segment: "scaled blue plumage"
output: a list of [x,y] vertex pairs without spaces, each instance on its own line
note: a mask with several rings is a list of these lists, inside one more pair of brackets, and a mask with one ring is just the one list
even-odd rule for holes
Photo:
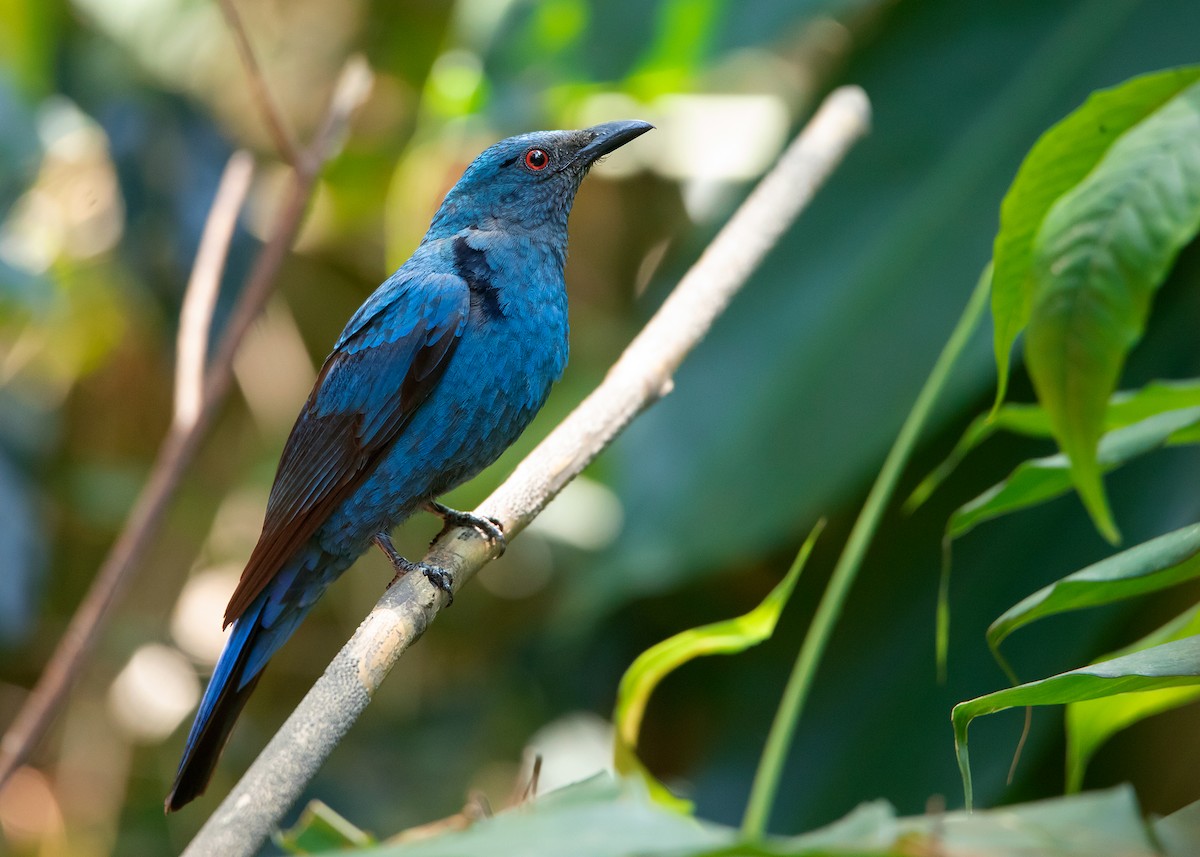
[[578,187],[592,162],[652,127],[642,121],[613,122],[580,131],[539,132],[503,140],[479,155],[446,197],[423,241],[405,264],[376,290],[352,317],[326,361],[285,446],[268,504],[262,533],[225,614],[233,629],[201,702],[166,809],[176,810],[204,791],[232,725],[270,658],[287,640],[321,594],[380,536],[441,494],[477,474],[514,441],[543,404],[567,362],[567,299],[563,280],[568,216]]

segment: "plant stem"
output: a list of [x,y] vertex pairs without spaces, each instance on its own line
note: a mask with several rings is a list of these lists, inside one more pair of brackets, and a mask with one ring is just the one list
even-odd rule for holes
[[864,556],[916,441],[954,366],[978,325],[986,307],[991,279],[990,264],[982,274],[964,310],[899,432],[897,437],[862,508],[831,576],[800,650],[769,733],[751,791],[742,825],[742,835],[749,840],[760,840],[765,833],[786,758],[818,665]]

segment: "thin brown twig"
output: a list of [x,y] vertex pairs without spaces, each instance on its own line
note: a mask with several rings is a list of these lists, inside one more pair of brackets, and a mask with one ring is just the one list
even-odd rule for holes
[[248,79],[251,93],[267,126],[279,154],[293,168],[300,170],[299,150],[265,82],[265,78],[258,63],[243,22],[233,0],[220,0],[219,5],[234,40]]
[[195,422],[202,408],[206,360],[211,332],[212,319],[220,284],[237,219],[249,190],[254,168],[253,158],[244,150],[236,150],[230,158],[221,177],[201,239],[181,309],[177,341],[174,408],[174,422],[185,429]]
[[152,470],[122,529],[30,695],[0,741],[0,788],[23,762],[48,728],[96,641],[110,610],[124,591],[159,526],[167,506],[232,385],[234,356],[245,334],[265,305],[281,266],[298,231],[320,169],[348,124],[353,111],[364,101],[373,79],[364,59],[356,55],[346,63],[337,82],[322,127],[292,175],[269,237],[255,262],[207,374],[200,408],[190,425],[173,422],[157,454]]
[[235,354],[245,334],[257,318],[273,289],[276,275],[293,242],[322,166],[345,131],[353,111],[364,102],[371,88],[373,77],[365,58],[357,55],[347,61],[339,76],[323,123],[300,162],[301,167],[294,170],[267,243],[258,257],[213,360],[206,384],[205,401],[221,400],[228,393],[234,378],[232,367]]
[[[524,459],[506,481],[474,513],[499,520],[511,540],[642,411],[670,391],[673,374],[852,145],[868,129],[870,106],[861,88],[847,86],[835,91],[621,356],[598,387]],[[421,575],[412,574],[392,584],[348,642],[185,850],[186,855],[254,855],[364,710],[397,660],[424,632],[448,598]],[[499,549],[471,529],[453,529],[440,537],[423,561],[451,573],[453,590],[459,590]]]

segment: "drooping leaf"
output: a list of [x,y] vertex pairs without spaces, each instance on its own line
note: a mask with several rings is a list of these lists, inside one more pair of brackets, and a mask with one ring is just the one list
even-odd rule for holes
[[[970,424],[945,460],[918,484],[905,502],[904,509],[910,513],[923,504],[969,453],[997,432],[1004,431],[1029,437],[1050,438],[1052,433],[1048,416],[1041,406],[1030,403],[1002,404],[991,413],[979,415]],[[1105,418],[1106,432],[1128,425],[1165,411],[1200,406],[1200,379],[1186,379],[1177,381],[1153,381],[1136,390],[1117,392],[1110,398]]]
[[1119,138],[1200,77],[1200,67],[1189,67],[1140,76],[1113,88],[1096,91],[1080,107],[1043,134],[1028,153],[1002,203],[999,229],[992,249],[995,268],[992,297],[995,354],[998,372],[997,406],[1003,401],[1007,387],[1012,345],[1029,320],[1033,290],[1032,266],[1035,239],[1054,203],[1085,178]]
[[957,704],[952,712],[956,752],[963,781],[966,804],[970,809],[973,799],[967,737],[970,723],[977,717],[1016,707],[1063,704],[1127,693],[1200,685],[1200,636],[1192,636],[1131,654],[985,695]]
[[[1079,792],[1087,765],[1097,749],[1114,734],[1143,719],[1190,703],[1200,698],[1200,686],[1184,686],[1106,697],[1067,704],[1066,715],[1067,753],[1067,791]],[[1106,656],[1106,660],[1200,633],[1200,605],[1196,605],[1161,627],[1125,648]]]
[[[947,523],[947,534],[951,539],[960,537],[981,522],[1042,503],[1067,493],[1071,487],[1070,464],[1064,454],[1029,460],[1017,466],[1009,476],[977,497],[955,510]],[[1200,423],[1200,406],[1162,413],[1113,431],[1103,437],[1099,445],[1097,458],[1103,471],[1114,469],[1129,460],[1178,439],[1182,433]]]
[[1027,597],[1000,616],[988,629],[987,640],[994,652],[1001,642],[1015,630],[1041,618],[1068,611],[1097,606],[1159,590],[1200,576],[1200,524],[1193,524],[1145,542],[1064,577]]
[[[1070,460],[1072,480],[1100,533],[1114,543],[1120,538],[1103,489],[1097,446],[1103,432],[1107,401],[1115,389],[1128,351],[1141,338],[1154,292],[1164,280],[1178,252],[1200,230],[1200,83],[1192,82],[1114,142],[1086,179],[1062,196],[1049,210],[1034,242],[1029,320],[1025,340],[1026,363],[1040,402],[1046,408],[1058,445]],[[1188,69],[1180,80],[1196,74],[1198,69]]]
[[676,809],[690,812],[690,805],[675,798],[645,770],[635,755],[642,719],[651,694],[664,677],[682,665],[698,657],[716,654],[735,654],[769,639],[824,525],[823,521],[817,524],[800,549],[787,573],[757,607],[742,616],[683,631],[651,647],[636,658],[621,679],[613,719],[615,726],[615,767],[619,773],[644,777],[653,796]]

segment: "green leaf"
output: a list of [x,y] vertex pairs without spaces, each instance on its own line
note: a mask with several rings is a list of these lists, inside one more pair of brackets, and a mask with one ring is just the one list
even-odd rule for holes
[[1006,807],[993,811],[937,813],[898,819],[891,807],[881,801],[861,806],[845,818],[822,829],[793,838],[768,841],[756,847],[740,844],[694,857],[831,857],[939,855],[943,857],[1150,857],[1158,854],[1150,842],[1134,790],[1126,784],[1112,789]]
[[615,726],[615,768],[621,774],[635,774],[646,779],[652,795],[679,809],[690,809],[690,805],[673,798],[643,767],[637,759],[636,750],[641,723],[651,694],[664,677],[688,661],[704,655],[739,653],[770,638],[824,524],[819,521],[803,544],[785,576],[757,607],[742,616],[683,631],[651,647],[636,658],[621,679],[613,719]]
[[[1002,405],[989,414],[982,414],[973,420],[946,459],[918,484],[904,504],[905,511],[911,513],[922,504],[959,465],[967,454],[1000,430],[1029,437],[1050,438],[1052,434],[1049,418],[1043,408],[1036,404],[1010,404]],[[1165,411],[1200,406],[1200,378],[1176,381],[1154,381],[1137,390],[1116,392],[1110,399],[1104,420],[1107,432],[1128,425]]]
[[911,513],[921,506],[940,485],[961,463],[967,454],[998,431],[1005,430],[1013,433],[1036,437],[1050,436],[1049,420],[1040,406],[1029,404],[1007,404],[988,414],[981,414],[972,421],[945,460],[933,471],[922,480],[904,502],[903,508],[906,513]]
[[1013,342],[1029,320],[1033,290],[1032,266],[1035,238],[1055,202],[1084,179],[1119,138],[1200,77],[1200,67],[1190,67],[1140,76],[1113,88],[1094,92],[1079,108],[1045,132],[1028,153],[1002,203],[999,229],[992,249],[995,268],[992,297],[995,354],[998,372],[997,406],[1003,401],[1006,392]]
[[[1120,539],[1107,502],[1096,448],[1103,432],[1107,400],[1116,387],[1127,353],[1141,337],[1154,292],[1166,276],[1178,252],[1200,230],[1200,84],[1192,83],[1115,141],[1087,178],[1053,204],[1038,232],[1033,251],[1033,288],[1025,344],[1026,363],[1039,400],[1046,409],[1060,449],[1070,458],[1072,480],[1100,533],[1113,543]],[[1190,68],[1180,79],[1198,72]]]
[[850,850],[876,853],[895,845],[900,835],[900,821],[894,808],[886,801],[876,800],[858,806],[846,816],[821,828],[794,837],[790,837],[778,844],[772,842],[763,844],[765,854],[809,854],[820,853],[843,854]]
[[1001,642],[1014,631],[1038,619],[1064,612],[1106,604],[1163,589],[1200,576],[1200,524],[1194,524],[1150,540],[1073,573],[1039,590],[1012,607],[991,624],[987,633],[988,643],[995,653]]
[[957,704],[952,712],[956,752],[963,781],[966,804],[969,809],[973,800],[967,736],[969,725],[977,717],[1016,707],[1063,704],[1127,693],[1197,685],[1200,681],[1200,636],[1193,636],[1033,682],[1002,690]]
[[1107,790],[1071,797],[1061,797],[984,812],[960,812],[947,814],[942,825],[935,816],[925,816],[921,829],[930,837],[929,850],[908,853],[962,855],[1001,855],[1008,857],[1149,857],[1157,853],[1149,840],[1136,795],[1130,786],[1124,785]]
[[[1004,807],[993,811],[933,813],[910,818],[890,819],[879,809],[867,815],[863,822],[875,820],[874,829],[864,823],[842,832],[861,810],[826,829],[786,841],[804,845],[816,839],[823,847],[819,854],[844,855],[846,847],[861,849],[861,853],[955,857],[1128,857],[1148,857],[1157,853],[1149,840],[1136,795],[1131,787],[1124,785],[1107,790]],[[814,854],[810,851],[771,850],[775,854]],[[881,852],[877,843],[887,843],[888,850]]]
[[[1057,498],[1070,491],[1069,463],[1064,455],[1059,455],[1023,462],[1004,480],[957,509],[948,519],[942,554],[942,567],[938,597],[935,644],[939,674],[943,672],[948,655],[949,625],[950,542],[968,532],[982,522]],[[1200,422],[1200,406],[1161,413],[1111,432],[1102,439],[1098,457],[1106,472],[1119,466],[1128,460],[1165,444],[1180,443]],[[1018,680],[993,644],[993,655],[1013,682]],[[1022,412],[1023,425],[1032,426],[1036,421]],[[1132,415],[1141,410],[1131,406],[1126,413]],[[1189,442],[1200,442],[1199,436]]]
[[1123,694],[1109,698],[1075,703],[1068,707],[1067,729],[1068,745],[1067,791],[1079,792],[1087,766],[1098,749],[1116,733],[1152,716],[1179,708],[1200,700],[1200,686],[1186,686]]
[[973,813],[959,811],[900,818],[884,800],[862,805],[837,822],[799,836],[744,843],[734,829],[679,816],[654,804],[637,781],[617,781],[603,775],[564,788],[460,830],[413,842],[391,842],[357,853],[369,857],[626,857],[908,857],[918,854],[937,854],[946,857],[1028,857],[1033,854],[1060,857],[1150,857],[1153,853],[1133,790],[1127,785],[1108,790]]
[[962,855],[1001,855],[1009,857],[1150,857],[1156,853],[1149,839],[1136,796],[1132,788],[1126,785],[1103,791],[1065,798],[1061,797],[1010,807],[1003,807],[991,812],[949,813],[940,825],[936,816],[926,816],[920,828],[929,838],[929,850],[914,853]]
[[[947,523],[947,536],[952,539],[960,537],[982,522],[1042,503],[1067,493],[1071,488],[1070,465],[1065,455],[1060,454],[1049,457],[1029,460],[1017,466],[1007,478],[957,509]],[[1181,433],[1200,423],[1200,406],[1162,413],[1111,432],[1100,440],[1097,458],[1102,470],[1107,472],[1136,457],[1178,439]]]
[[1151,825],[1155,838],[1160,844],[1164,857],[1193,857],[1200,839],[1200,801],[1196,801],[1164,817],[1154,820]]
[[374,837],[358,828],[320,800],[313,800],[307,806],[294,826],[277,834],[274,839],[281,848],[292,854],[314,854],[344,850],[348,848],[363,848],[377,843]]
[[1135,423],[1154,415],[1168,411],[1200,406],[1200,377],[1187,379],[1151,381],[1138,390],[1116,392],[1110,400],[1105,417],[1106,430],[1110,430]]
[[[1087,765],[1097,749],[1114,734],[1143,719],[1187,704],[1200,698],[1200,685],[1147,691],[1072,703],[1067,706],[1066,717],[1067,747],[1067,789],[1071,792],[1079,792]],[[1105,660],[1191,636],[1200,634],[1200,605],[1195,605],[1168,623],[1127,647],[1107,656]]]
[[374,857],[556,857],[567,854],[573,857],[623,857],[634,854],[650,857],[710,851],[734,842],[734,830],[700,822],[667,810],[648,799],[644,788],[636,781],[617,781],[604,774],[550,793],[531,802],[483,820],[463,830],[416,842],[387,844],[360,853]]

